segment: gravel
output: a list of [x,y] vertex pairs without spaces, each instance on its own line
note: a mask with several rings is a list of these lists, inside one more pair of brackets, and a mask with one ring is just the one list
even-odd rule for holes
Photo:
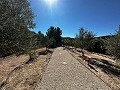
[[51,59],[45,72],[42,78],[42,80],[39,80],[36,86],[35,90],[113,90],[110,88],[96,76],[84,66],[81,64],[74,58],[65,50],[64,51],[62,47],[60,47],[55,49]]

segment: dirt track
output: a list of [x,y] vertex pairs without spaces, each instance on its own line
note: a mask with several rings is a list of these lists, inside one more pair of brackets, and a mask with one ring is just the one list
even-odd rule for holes
[[81,64],[74,58],[65,50],[62,50],[64,49],[60,47],[55,49],[49,64],[48,65],[47,69],[46,70],[46,71],[43,76],[42,81],[40,80],[36,86],[36,90],[111,90],[111,88],[110,88],[104,83],[96,76],[91,72],[84,66]]

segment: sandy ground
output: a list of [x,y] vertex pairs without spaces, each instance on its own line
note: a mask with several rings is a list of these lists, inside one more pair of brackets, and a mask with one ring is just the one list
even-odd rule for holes
[[[77,52],[80,50],[76,49],[78,50],[72,49],[67,51],[69,52],[69,53],[81,63],[84,65],[95,74],[109,86],[114,90],[120,90],[120,73],[117,75],[111,72],[109,72],[103,68],[100,68],[96,66],[94,66],[95,70],[90,68],[85,61],[84,62],[82,58],[80,58],[81,52]],[[100,54],[94,53],[95,54],[85,51],[84,51],[86,56],[90,57],[91,58],[96,58],[96,60],[99,59],[107,61],[110,63],[113,63],[111,64],[115,65],[118,63],[116,61],[112,59],[113,57],[108,56]],[[98,72],[95,71],[96,69],[97,71]]]
[[[51,54],[46,54],[48,55],[39,55],[37,59],[33,62],[28,64],[22,64],[25,62],[29,60],[29,56],[27,55],[22,55],[18,57],[14,55],[3,58],[0,58],[0,86],[1,84],[0,90],[34,90],[34,87],[36,83],[41,77],[42,73],[43,73],[45,68],[47,64],[47,62],[51,56]],[[37,50],[37,52],[40,52],[46,50],[44,49],[41,49]],[[15,68],[19,66],[20,66],[19,68]]]
[[65,50],[64,51],[62,47],[60,47],[55,49],[50,61],[44,74],[42,79],[37,85],[35,90],[113,90],[101,80],[94,74],[83,65],[77,60],[70,54]]
[[[35,88],[41,80],[44,74],[43,73],[45,72],[46,68],[51,56],[51,54],[46,54],[48,55],[39,55],[37,59],[33,62],[28,64],[25,64],[23,65],[24,62],[28,61],[29,57],[28,55],[22,55],[18,57],[14,55],[3,58],[0,58],[0,90],[34,90]],[[120,90],[120,75],[118,76],[115,75],[111,73],[106,72],[102,69],[97,67],[94,68],[99,72],[97,72],[89,67],[82,59],[82,58],[79,57],[81,53],[76,50],[73,51],[69,50],[68,51],[70,54],[87,68],[99,77],[109,86],[114,90]],[[92,53],[86,51],[85,54],[90,57],[95,58],[99,58],[105,60],[106,60],[113,63],[114,64],[116,63],[112,58],[104,55]],[[67,55],[61,56],[64,54],[60,52],[56,52],[62,57],[59,58],[63,58]],[[44,49],[40,49],[36,51],[39,53],[40,51],[44,51]],[[66,62],[62,62],[63,66],[64,65],[68,64]],[[20,66],[19,68],[15,69],[15,68],[19,66]],[[85,90],[84,88],[83,90]]]

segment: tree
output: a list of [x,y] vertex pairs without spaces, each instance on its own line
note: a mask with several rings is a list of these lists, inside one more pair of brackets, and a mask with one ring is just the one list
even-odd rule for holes
[[57,26],[55,38],[56,42],[56,46],[61,46],[62,44],[62,39],[61,34],[62,36],[62,30],[58,27]]
[[50,39],[51,38],[55,38],[56,33],[56,29],[52,26],[51,26],[46,33],[47,37]]
[[45,47],[46,45],[46,37],[40,30],[38,33],[38,39],[39,47]]
[[84,28],[80,28],[79,31],[78,35],[77,33],[76,36],[76,40],[75,44],[77,44],[74,46],[78,47],[77,46],[81,48],[82,49],[87,49],[91,48],[92,45],[93,47],[92,43],[93,45],[93,41],[95,34],[94,33],[86,30]]
[[53,48],[56,47],[56,41],[53,37],[47,40],[47,47]]
[[96,37],[97,38],[93,39],[93,42],[91,46],[93,47],[88,48],[90,49],[88,50],[93,52],[105,54],[106,50],[104,45],[105,43],[105,41],[103,40],[106,40],[101,37]]
[[62,45],[69,46],[74,46],[75,40],[74,38],[67,37],[63,37],[62,40]]
[[63,38],[62,42],[64,46],[65,45],[66,46],[70,46],[71,43],[69,38]]
[[111,35],[111,37],[107,39],[105,45],[106,43],[106,47],[107,53],[117,58],[118,59],[120,59],[120,25],[119,28],[116,32],[115,35]]
[[49,45],[50,46],[55,46],[53,47],[60,46],[62,45],[62,41],[61,34],[62,36],[62,31],[59,27],[55,28],[52,26],[51,26],[46,33],[46,34],[48,41],[50,40],[51,41],[55,41],[53,42],[55,43],[51,42],[53,43],[50,43],[54,45]]
[[29,48],[33,48],[34,44],[33,41],[34,37],[33,39],[34,34],[29,31],[30,28],[34,28],[35,24],[33,22],[34,15],[30,7],[30,3],[26,0],[1,0],[0,3],[0,56],[4,56],[9,55],[15,53],[15,54],[19,54],[29,52],[27,51],[31,49]]

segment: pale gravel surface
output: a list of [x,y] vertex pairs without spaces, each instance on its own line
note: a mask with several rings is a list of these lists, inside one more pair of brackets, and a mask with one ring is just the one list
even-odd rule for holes
[[[111,90],[108,86],[97,77],[84,66],[81,64],[66,51],[61,47],[55,49],[51,59],[45,72],[41,81],[40,80],[36,86],[36,90]],[[67,62],[65,63],[63,65],[63,62]]]

